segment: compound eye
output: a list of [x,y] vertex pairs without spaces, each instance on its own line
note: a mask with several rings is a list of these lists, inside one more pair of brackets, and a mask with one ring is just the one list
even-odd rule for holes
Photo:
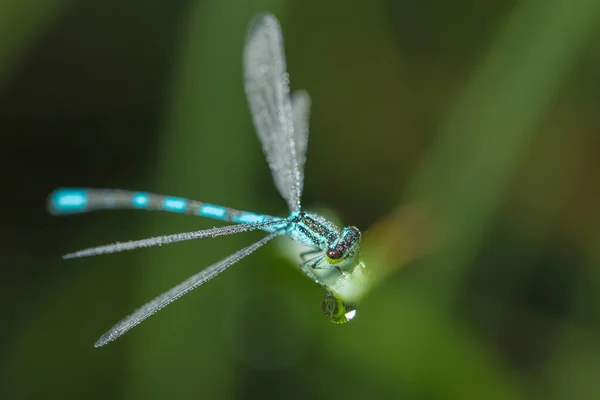
[[341,260],[343,254],[342,253],[339,249],[335,248],[331,249],[328,249],[326,253],[326,256],[328,260],[333,261],[340,261],[340,258]]

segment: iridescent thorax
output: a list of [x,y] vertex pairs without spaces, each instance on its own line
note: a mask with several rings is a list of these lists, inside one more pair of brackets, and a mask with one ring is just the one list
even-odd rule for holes
[[307,246],[324,250],[336,241],[340,234],[339,228],[329,220],[317,214],[306,212],[295,212],[290,215],[289,220],[291,222],[288,228],[288,234],[295,240]]
[[337,264],[345,260],[352,258],[358,251],[358,246],[361,236],[360,230],[353,226],[345,227],[341,230],[333,223],[320,215],[308,212],[297,212],[291,214],[288,219],[290,223],[287,229],[287,234],[293,239],[306,246],[324,251],[325,260],[330,264]]

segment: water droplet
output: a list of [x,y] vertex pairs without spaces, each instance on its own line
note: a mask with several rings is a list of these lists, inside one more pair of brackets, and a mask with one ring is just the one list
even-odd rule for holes
[[343,324],[348,322],[354,318],[356,314],[356,305],[353,303],[347,303],[337,297],[332,292],[328,292],[322,302],[322,309],[324,314],[330,322],[337,324]]

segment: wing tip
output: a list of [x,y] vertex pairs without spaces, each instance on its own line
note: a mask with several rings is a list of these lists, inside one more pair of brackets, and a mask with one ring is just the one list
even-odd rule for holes
[[310,95],[307,90],[303,89],[296,89],[292,94],[292,101],[293,103],[297,103],[299,101],[303,102],[308,106],[310,106],[312,101]]
[[249,27],[254,27],[256,26],[264,23],[275,24],[279,25],[279,22],[276,16],[271,13],[267,12],[259,12],[252,18],[250,22]]
[[255,15],[251,20],[248,26],[246,38],[247,42],[251,40],[255,35],[256,32],[265,26],[270,26],[280,31],[281,29],[279,21],[276,16],[270,13],[266,12],[262,12]]
[[120,336],[120,333],[111,329],[103,335],[95,342],[94,347],[97,348],[101,347],[113,341]]

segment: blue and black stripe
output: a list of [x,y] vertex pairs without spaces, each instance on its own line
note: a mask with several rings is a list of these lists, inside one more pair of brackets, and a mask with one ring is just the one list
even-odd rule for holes
[[237,210],[221,206],[182,198],[149,193],[110,189],[61,188],[53,192],[48,198],[48,208],[52,214],[62,215],[87,212],[96,210],[133,209],[174,212],[195,215],[225,221],[243,224],[258,223],[275,219],[276,217]]

